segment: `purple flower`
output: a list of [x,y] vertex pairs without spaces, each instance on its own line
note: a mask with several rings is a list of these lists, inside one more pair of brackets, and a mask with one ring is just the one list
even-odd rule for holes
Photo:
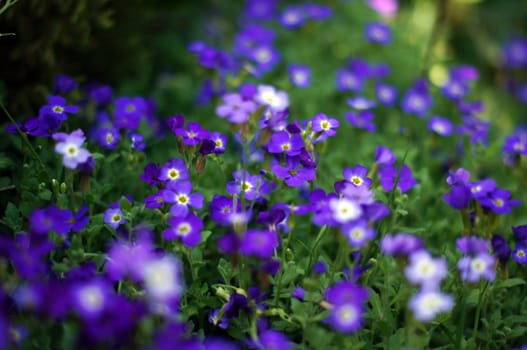
[[224,315],[220,317],[220,309],[211,309],[209,312],[208,319],[209,323],[213,325],[222,329],[227,329],[229,324],[229,321]]
[[175,217],[186,217],[189,211],[188,206],[197,209],[201,209],[203,205],[203,195],[199,193],[191,193],[192,189],[192,185],[190,181],[184,181],[169,182],[164,190],[160,190],[160,196],[161,194],[164,202],[173,204],[170,210],[171,215]]
[[173,217],[168,220],[169,227],[163,233],[163,238],[166,240],[172,240],[177,238],[181,239],[184,244],[189,247],[193,247],[197,245],[201,240],[201,232],[203,228],[203,221],[197,216],[193,212],[189,212],[185,217]]
[[257,87],[258,91],[256,97],[255,96],[256,101],[263,105],[268,106],[272,112],[279,112],[285,110],[289,105],[289,98],[286,92],[276,90],[273,86],[267,85],[260,85]]
[[524,265],[522,264],[527,264],[527,248],[524,244],[520,243],[521,244],[517,244],[516,249],[512,252],[512,256],[515,261],[519,264]]
[[271,189],[270,185],[264,181],[263,177],[256,175],[252,175],[246,171],[240,170],[238,171],[234,171],[233,174],[234,181],[228,182],[226,186],[227,190],[230,194],[239,194],[243,192],[243,194],[247,200],[257,200],[261,199],[263,195],[269,194]]
[[310,19],[316,21],[330,18],[333,14],[333,12],[332,8],[327,6],[313,3],[306,3],[308,4],[304,4],[304,9]]
[[160,309],[162,313],[167,308],[162,305],[170,306],[173,302],[177,305],[184,289],[183,273],[180,261],[171,255],[166,255],[161,258],[153,259],[146,261],[141,267],[141,273],[143,282],[146,292],[148,298],[152,301],[154,308]]
[[247,19],[251,19],[266,20],[270,20],[273,18],[278,2],[277,0],[246,0],[246,5],[244,13]]
[[348,241],[352,247],[362,247],[369,241],[375,238],[375,230],[370,226],[366,220],[361,219],[343,225],[341,229],[342,233],[348,240]]
[[391,85],[383,83],[377,83],[375,86],[375,93],[377,98],[379,102],[387,106],[393,106],[397,97],[397,91],[395,87]]
[[194,146],[199,144],[202,140],[208,138],[208,131],[202,128],[198,122],[188,122],[186,131],[184,128],[176,129],[175,135],[182,137],[182,141],[184,145],[190,146]]
[[75,169],[81,164],[87,161],[91,154],[86,148],[82,148],[85,138],[83,131],[78,129],[70,134],[61,133],[57,133],[53,134],[53,140],[59,141],[55,147],[55,151],[63,156],[63,165],[67,168],[71,169]]
[[318,275],[321,275],[327,272],[328,268],[327,269],[327,264],[323,261],[317,261],[313,266],[313,272]]
[[435,116],[430,118],[430,120],[428,124],[428,129],[442,136],[450,136],[452,132],[452,123],[447,119],[441,117]]
[[104,222],[113,228],[116,229],[122,224],[126,223],[126,221],[122,212],[119,208],[110,208],[105,211],[104,216]]
[[257,65],[255,68],[257,73],[265,73],[271,71],[276,65],[280,60],[280,53],[272,45],[266,44],[262,44],[252,49],[249,56],[255,63]]
[[305,297],[305,290],[301,287],[297,287],[292,291],[291,296],[291,297],[303,302]]
[[418,116],[419,117],[424,118],[428,110],[431,106],[433,101],[429,94],[428,89],[428,85],[425,80],[419,79],[414,82],[414,84],[410,90],[408,90],[402,101],[402,108],[405,113]]
[[350,222],[359,218],[362,214],[362,210],[360,206],[356,201],[345,198],[333,198],[329,200],[329,208],[331,211],[332,218],[337,222],[343,224]]
[[521,226],[516,226],[512,227],[512,230],[514,234],[515,240],[522,243],[527,244],[527,225],[519,225]]
[[448,272],[447,263],[444,258],[433,258],[426,250],[419,250],[421,251],[413,252],[409,257],[409,263],[405,270],[405,275],[410,282],[418,285],[426,289],[437,289],[440,283],[446,276]]
[[345,180],[349,181],[351,183],[355,186],[363,186],[370,187],[372,183],[372,179],[367,177],[368,169],[360,164],[356,164],[353,168],[344,168],[343,173],[342,173]]
[[269,329],[270,330],[266,330],[259,335],[259,344],[260,344],[259,348],[264,349],[273,349],[288,350],[292,350],[293,346],[292,344],[285,335],[278,331],[273,330]]
[[460,271],[462,280],[467,281],[473,283],[477,282],[483,278],[489,281],[493,281],[495,278],[495,272],[494,268],[495,258],[487,253],[480,253],[474,256],[465,256],[461,258],[458,262],[457,266]]
[[363,205],[369,205],[374,203],[374,195],[372,191],[366,186],[357,186],[347,181],[344,181],[335,183],[335,188],[339,194],[348,199],[353,201],[358,204]]
[[306,20],[306,16],[304,12],[301,7],[297,6],[289,6],[284,9],[279,18],[279,21],[281,25],[289,29],[293,29],[299,27],[304,24],[305,20]]
[[465,236],[467,237],[462,237],[456,240],[456,245],[459,250],[464,254],[469,255],[476,255],[482,253],[487,253],[489,249],[489,245],[488,241],[478,237],[474,236]]
[[523,129],[518,129],[516,132],[506,138],[503,148],[503,152],[508,152],[514,154],[527,155],[527,131]]
[[376,106],[376,102],[368,99],[362,96],[355,96],[357,97],[349,98],[345,101],[349,106],[355,109],[360,110],[368,110]]
[[97,105],[99,107],[103,107],[110,104],[112,100],[113,96],[113,90],[110,86],[104,85],[103,86],[99,86],[95,88],[90,91],[90,95]]
[[484,145],[488,143],[487,139],[490,126],[490,122],[483,120],[471,115],[466,115],[462,117],[463,123],[458,129],[458,133],[463,135],[464,134],[469,135],[471,144],[475,144],[480,143]]
[[451,187],[451,190],[449,194],[444,194],[443,198],[452,208],[457,209],[463,209],[467,208],[470,202],[471,198],[471,193],[470,188],[463,184],[456,184]]
[[339,91],[351,91],[358,92],[362,91],[363,87],[363,77],[355,72],[351,70],[347,69],[339,69],[336,73],[336,89]]
[[391,31],[389,26],[385,24],[376,22],[371,22],[366,24],[365,29],[364,35],[366,40],[370,42],[379,44],[384,45],[390,44],[392,39],[391,35]]
[[119,130],[114,128],[110,129],[106,128],[99,129],[97,139],[100,146],[111,150],[115,149],[119,141],[120,137]]
[[154,249],[155,248],[152,242],[150,232],[144,231],[137,235],[138,236],[136,240],[132,242],[124,241],[115,241],[108,252],[105,267],[106,274],[111,281],[117,281],[127,277],[131,278],[134,281],[138,281],[142,279],[142,268],[147,262],[155,258]]
[[380,244],[381,250],[384,254],[393,255],[408,255],[412,253],[422,249],[423,245],[422,240],[418,237],[405,233],[400,233],[393,235],[389,234],[383,237]]
[[140,175],[140,179],[144,182],[150,184],[150,186],[155,186],[162,183],[162,182],[163,181],[159,180],[160,170],[161,170],[158,164],[152,163],[150,163],[145,166],[143,174]]
[[54,117],[58,120],[63,121],[67,119],[67,113],[76,114],[78,111],[78,107],[71,105],[67,106],[66,101],[63,97],[59,96],[48,96],[48,104],[40,108],[39,115],[43,115],[47,114]]
[[245,255],[250,256],[254,256],[263,260],[271,258],[279,244],[279,239],[278,234],[274,231],[269,230],[253,229],[248,229],[245,233],[240,245],[240,252]]
[[69,93],[78,87],[78,83],[69,76],[64,74],[61,74],[56,76],[55,81],[55,91],[60,94],[67,94]]
[[503,48],[503,62],[505,66],[514,68],[518,68],[522,67],[527,66],[527,41],[523,38],[515,38],[506,43]]
[[131,149],[134,149],[138,151],[142,151],[146,148],[146,144],[142,141],[144,141],[144,136],[138,133],[130,133],[129,135],[131,143]]
[[368,291],[364,288],[351,282],[345,281],[340,281],[326,290],[325,297],[326,301],[332,305],[326,322],[330,323],[332,327],[341,332],[348,333],[352,333],[358,330],[362,325],[364,310],[364,304],[368,297]]
[[367,130],[369,132],[374,132],[376,128],[375,124],[373,122],[374,115],[371,111],[365,110],[357,112],[350,111],[345,113],[344,118],[351,123],[354,127]]
[[279,131],[272,135],[267,147],[269,153],[284,153],[289,156],[299,155],[301,150],[304,146],[304,142],[302,138],[299,134],[290,134],[286,131]]
[[382,146],[377,146],[376,149],[374,158],[376,164],[386,166],[390,166],[394,164],[396,159],[394,154],[389,148]]
[[118,128],[125,128],[130,130],[134,130],[138,128],[141,120],[146,113],[146,103],[143,97],[138,97],[131,98],[125,97],[120,97],[115,100],[114,121],[114,126]]
[[183,160],[177,158],[173,158],[166,163],[159,171],[158,179],[162,181],[176,181],[187,180],[189,177],[188,170]]
[[496,189],[489,193],[487,197],[478,199],[481,205],[488,208],[497,214],[508,214],[512,211],[512,207],[521,205],[521,201],[512,199],[509,199],[510,195],[509,191],[502,189]]
[[303,185],[306,181],[314,181],[316,174],[316,168],[300,167],[300,159],[297,157],[286,157],[286,162],[285,166],[278,164],[274,165],[272,168],[273,173],[279,178],[283,179],[288,186],[293,187],[299,187]]
[[381,185],[385,191],[391,191],[397,180],[397,186],[403,194],[412,188],[417,185],[417,181],[413,177],[411,169],[404,163],[401,167],[397,168],[390,166],[386,166],[379,171],[380,181]]
[[463,168],[458,168],[455,172],[449,171],[449,175],[446,180],[449,185],[458,185],[456,184],[465,185],[469,185],[468,183],[470,179],[470,172],[467,170]]
[[288,65],[288,73],[291,84],[297,87],[301,88],[305,88],[310,86],[311,82],[310,75],[311,75],[310,68],[305,65]]
[[75,215],[68,222],[68,224],[71,224],[71,231],[76,232],[78,232],[85,228],[87,224],[88,224],[90,220],[90,216],[86,214],[88,214],[88,207],[84,204]]
[[52,205],[51,205],[43,209],[37,209],[33,211],[29,219],[31,231],[32,233],[41,234],[46,234],[51,231],[54,231],[59,234],[64,235],[70,231],[72,225],[73,217],[72,213],[68,210],[58,208]]
[[218,195],[214,195],[209,205],[211,219],[220,224],[227,225],[231,224],[230,218],[232,213],[239,213],[241,209],[241,203],[239,199],[235,200],[231,198],[224,196]]
[[454,307],[454,301],[452,297],[437,290],[429,290],[425,289],[420,291],[409,300],[408,306],[412,311],[415,318],[416,319],[423,322],[430,322],[440,313],[448,312]]
[[221,154],[225,153],[227,142],[227,136],[224,134],[217,132],[213,132],[209,134],[208,139],[209,140],[214,143],[214,148],[212,149],[212,153],[217,154]]
[[340,125],[339,121],[336,119],[328,117],[325,113],[317,113],[311,121],[312,127],[312,131],[316,134],[312,137],[314,138],[313,143],[317,143],[324,140],[328,138],[336,135],[336,130]]
[[111,301],[111,294],[113,290],[103,279],[96,279],[88,282],[76,283],[71,288],[71,299],[73,310],[82,318],[86,320],[92,320],[100,316]]
[[492,248],[495,256],[497,257],[501,264],[505,264],[509,259],[511,255],[511,250],[507,243],[507,242],[503,236],[495,234],[492,238],[491,241]]
[[243,99],[241,95],[236,93],[228,93],[222,97],[224,104],[217,107],[216,110],[216,114],[222,118],[226,118],[228,120],[232,123],[240,124],[248,121],[251,114],[256,111],[257,108],[255,103],[251,100],[247,100]]
[[454,101],[458,101],[462,99],[468,92],[469,88],[464,82],[454,78],[450,78],[450,79],[446,84],[442,86],[441,91],[444,96]]

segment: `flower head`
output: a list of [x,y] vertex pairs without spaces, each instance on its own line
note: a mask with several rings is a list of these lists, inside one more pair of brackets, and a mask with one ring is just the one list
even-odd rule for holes
[[63,165],[67,168],[71,169],[75,169],[81,164],[86,162],[91,155],[88,149],[82,148],[85,138],[83,131],[78,129],[70,134],[61,133],[57,133],[53,134],[54,140],[59,141],[55,147],[55,151],[63,156]]

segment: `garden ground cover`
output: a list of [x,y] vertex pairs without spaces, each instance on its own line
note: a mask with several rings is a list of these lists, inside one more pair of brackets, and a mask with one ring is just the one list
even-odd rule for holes
[[[519,349],[527,344],[526,264],[527,260],[526,170],[527,130],[522,123],[527,94],[527,34],[521,24],[526,12],[520,7],[492,1],[335,1],[318,4],[249,0],[224,7],[215,5],[195,18],[189,39],[168,28],[150,39],[146,56],[163,67],[142,64],[113,86],[80,72],[61,71],[45,89],[31,114],[24,111],[24,99],[5,85],[2,93],[3,133],[0,152],[2,210],[0,245],[0,348],[55,349],[313,349]],[[146,18],[164,19],[161,7],[131,5],[131,11],[143,9]],[[0,15],[16,19],[18,2]],[[505,25],[495,11],[510,19]]]

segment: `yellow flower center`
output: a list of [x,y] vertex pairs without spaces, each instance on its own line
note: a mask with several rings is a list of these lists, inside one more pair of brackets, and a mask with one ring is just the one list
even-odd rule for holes
[[363,179],[361,177],[357,176],[352,176],[351,178],[351,182],[358,186],[362,185],[363,181]]
[[170,179],[174,180],[178,178],[179,176],[179,171],[175,169],[171,169],[168,171],[168,175]]
[[114,214],[112,217],[112,221],[115,222],[120,222],[121,220],[121,215],[117,214]]
[[61,114],[63,113],[64,109],[62,106],[57,105],[52,108],[53,112]]

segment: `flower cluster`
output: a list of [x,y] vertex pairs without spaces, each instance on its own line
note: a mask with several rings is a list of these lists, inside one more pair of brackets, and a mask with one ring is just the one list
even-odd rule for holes
[[452,207],[456,209],[465,209],[469,208],[469,204],[473,202],[485,209],[496,214],[508,214],[512,211],[512,207],[517,206],[521,204],[520,200],[510,199],[510,192],[504,189],[498,188],[494,180],[490,178],[474,182],[470,182],[470,172],[463,168],[459,168],[454,172],[450,172],[446,182],[451,186],[449,194],[444,195],[444,200]]

